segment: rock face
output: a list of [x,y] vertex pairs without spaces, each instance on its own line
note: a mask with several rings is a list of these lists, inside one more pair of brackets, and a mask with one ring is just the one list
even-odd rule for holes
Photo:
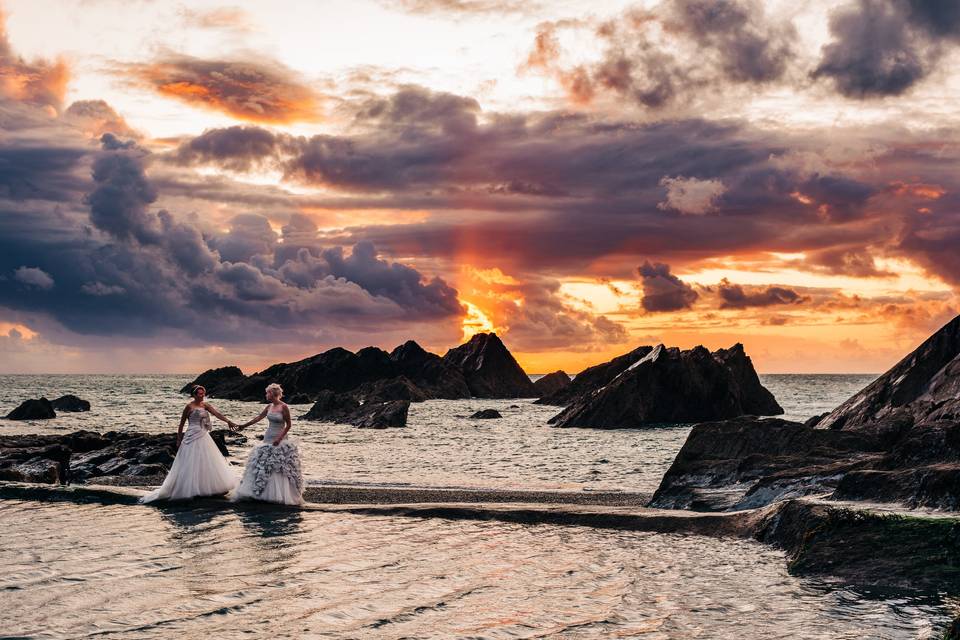
[[361,404],[349,393],[336,393],[327,390],[320,393],[316,402],[302,418],[306,420],[317,420],[352,425],[359,428],[396,428],[405,427],[410,403],[410,400],[391,400],[387,401],[371,400]]
[[316,401],[321,391],[354,392],[358,399],[378,398],[417,401],[436,398],[451,399],[469,398],[471,394],[463,372],[437,355],[427,352],[414,341],[408,341],[389,353],[374,347],[367,347],[354,353],[342,348],[335,348],[297,362],[276,364],[260,372],[245,377],[237,367],[227,367],[207,371],[183,388],[182,392],[188,392],[194,384],[203,384],[211,397],[251,401],[263,400],[265,387],[272,382],[281,383],[287,396],[302,401]]
[[732,418],[744,415],[776,415],[784,412],[770,392],[761,385],[749,358],[744,352],[742,345],[738,344],[730,349],[721,349],[713,353],[702,347],[684,351],[659,345],[624,369],[604,386],[578,397],[562,412],[549,421],[557,427],[636,428],[654,424],[695,422]]
[[493,409],[485,409],[476,412],[469,417],[472,419],[499,419],[503,417],[497,410]]
[[14,420],[22,420],[51,419],[56,417],[55,411],[51,403],[45,398],[42,397],[38,399],[30,399],[23,402],[6,416],[7,419]]
[[89,402],[74,395],[68,394],[51,401],[51,404],[56,411],[73,412],[82,412],[89,411],[91,407]]
[[650,346],[641,346],[628,353],[617,357],[608,362],[589,367],[578,373],[569,385],[555,392],[538,399],[535,403],[560,406],[568,406],[579,397],[592,392],[605,386],[630,366],[647,355],[654,349]]
[[[110,432],[103,434],[86,431],[78,431],[64,435],[36,435],[0,436],[0,480],[53,483],[81,482],[109,476],[150,476],[153,481],[168,471],[176,453],[176,434],[148,434],[132,432]],[[229,455],[225,444],[228,438],[234,442],[246,439],[223,430],[210,433],[222,454]]]
[[652,506],[694,508],[709,510],[736,509],[761,505],[795,495],[822,493],[837,499],[903,503],[911,507],[927,507],[952,510],[960,509],[960,420],[956,419],[957,399],[953,390],[960,388],[960,341],[960,317],[944,327],[893,368],[825,417],[802,424],[771,420],[743,419],[695,426],[653,498]]
[[466,343],[450,350],[442,357],[444,361],[460,369],[463,373],[471,395],[480,398],[506,398],[537,397],[539,393],[534,385],[495,333],[477,333]]
[[545,397],[555,394],[566,388],[571,384],[571,380],[568,374],[561,370],[545,375],[533,383],[540,397]]
[[885,421],[908,418],[916,423],[944,420],[960,420],[960,315],[935,333],[916,349],[883,375],[818,422],[817,428],[850,430],[864,428]]

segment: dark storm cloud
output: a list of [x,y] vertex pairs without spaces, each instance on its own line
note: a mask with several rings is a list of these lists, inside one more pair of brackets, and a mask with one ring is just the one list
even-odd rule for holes
[[149,211],[149,207],[157,198],[157,192],[147,179],[142,162],[143,152],[134,146],[119,140],[111,134],[105,134],[101,140],[104,151],[94,162],[92,176],[97,188],[88,194],[86,201],[90,206],[90,221],[97,228],[121,240],[135,238],[143,242],[158,242],[159,229],[156,224],[156,215]]
[[181,55],[169,55],[151,63],[120,66],[118,72],[131,78],[134,82],[148,86],[160,94],[196,106],[220,111],[244,120],[267,123],[287,123],[301,121],[314,121],[319,118],[320,96],[292,71],[277,62],[234,60],[210,60]]
[[720,306],[723,309],[742,309],[750,307],[764,307],[776,305],[782,305],[797,304],[803,301],[803,297],[792,289],[778,286],[756,287],[747,287],[729,282],[727,279],[723,279],[718,286],[718,294],[722,302]]
[[605,48],[601,61],[568,68],[559,63],[562,52],[558,32],[565,28],[583,28],[586,23],[567,21],[542,24],[524,69],[544,71],[555,76],[576,102],[590,102],[598,93],[611,92],[645,107],[656,109],[673,103],[680,97],[690,98],[720,91],[727,86],[755,86],[783,80],[795,52],[797,33],[789,22],[776,21],[765,16],[763,4],[756,0],[676,0],[662,3],[651,10],[634,8],[600,25],[595,32]]
[[862,99],[901,95],[932,72],[942,60],[947,48],[960,43],[960,5],[954,0],[858,0],[832,12],[829,22],[832,39],[823,49],[821,59],[812,76],[831,79],[838,92],[847,97]]
[[668,264],[644,262],[637,270],[641,280],[643,296],[641,302],[643,309],[649,312],[675,311],[690,308],[700,295],[689,285],[670,273],[670,268]]
[[271,161],[274,156],[281,153],[285,147],[292,145],[292,138],[255,126],[233,126],[228,128],[207,130],[202,134],[184,142],[171,157],[174,162],[185,165],[208,164],[217,164],[227,169],[238,171],[246,171]]

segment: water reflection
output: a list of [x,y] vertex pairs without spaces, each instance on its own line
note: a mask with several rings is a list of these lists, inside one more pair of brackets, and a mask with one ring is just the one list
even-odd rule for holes
[[282,538],[299,533],[303,523],[302,511],[298,508],[260,503],[248,502],[237,505],[236,512],[242,526],[248,534],[261,538]]

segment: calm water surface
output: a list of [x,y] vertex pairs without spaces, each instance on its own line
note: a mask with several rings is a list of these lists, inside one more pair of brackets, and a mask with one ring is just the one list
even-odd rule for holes
[[[631,430],[554,429],[546,423],[560,409],[532,404],[531,400],[463,400],[459,401],[430,401],[411,405],[407,429],[362,430],[343,425],[297,420],[310,405],[293,406],[293,434],[301,440],[306,475],[311,483],[382,484],[547,489],[617,490],[653,492],[685,440],[690,427],[678,426]],[[109,430],[174,431],[186,398],[177,392],[192,376],[150,375],[130,376],[52,375],[44,376],[0,376],[0,416],[26,398],[73,393],[92,402],[92,411],[78,414],[62,413],[55,420],[26,422],[0,420],[2,433],[68,432],[80,428],[103,432]],[[786,418],[800,420],[832,409],[875,378],[871,375],[768,375],[761,379],[785,408]],[[259,412],[258,404],[214,399],[211,403],[239,423]],[[465,417],[482,408],[497,408],[504,416],[503,420],[471,420]],[[232,458],[237,465],[243,462],[246,451],[241,447]],[[262,432],[262,426],[251,426],[246,433],[252,436]]]
[[947,621],[953,604],[901,594],[871,594],[789,576],[781,553],[754,542],[554,526],[362,516],[323,512],[254,508],[112,506],[0,500],[0,587],[1,635],[46,638],[296,637],[351,638],[695,638],[752,640],[762,638],[933,638]]

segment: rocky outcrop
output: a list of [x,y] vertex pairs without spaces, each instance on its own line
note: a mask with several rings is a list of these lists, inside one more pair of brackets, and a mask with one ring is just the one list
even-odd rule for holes
[[578,373],[569,385],[557,391],[538,399],[535,404],[566,406],[570,405],[579,397],[604,387],[630,366],[647,355],[653,350],[653,346],[641,346],[629,352],[617,357],[610,361],[589,367]]
[[739,509],[758,506],[791,496],[818,493],[845,500],[902,503],[907,506],[960,510],[960,420],[955,418],[956,400],[951,391],[960,387],[958,320],[953,320],[877,380],[828,415],[799,424],[773,420],[743,419],[695,426],[653,498],[652,506],[714,510]]
[[466,343],[450,350],[443,356],[443,360],[462,371],[471,395],[480,398],[508,398],[535,397],[539,395],[535,386],[495,333],[477,333]]
[[543,376],[534,382],[535,387],[539,396],[543,397],[550,396],[559,392],[569,386],[571,382],[569,375],[562,370],[558,370],[549,374]]
[[51,404],[56,411],[69,412],[82,412],[89,411],[91,407],[89,402],[71,394],[66,394],[52,401]]
[[500,412],[494,409],[484,409],[476,412],[469,417],[472,419],[499,419],[503,417]]
[[940,420],[960,420],[960,315],[935,333],[916,349],[872,383],[818,422],[817,428],[850,430],[875,427],[878,423],[907,419],[915,424]]
[[750,360],[738,343],[730,349],[721,349],[713,353],[702,347],[684,351],[659,345],[624,369],[603,387],[582,395],[549,422],[559,427],[622,428],[638,428],[653,424],[697,422],[730,418],[746,415],[776,415],[784,412],[770,392],[761,385]]
[[[132,432],[110,432],[103,434],[87,431],[78,431],[63,435],[24,435],[0,437],[0,480],[53,483],[81,482],[114,476],[137,477],[149,476],[156,481],[170,469],[176,453],[176,433],[148,434]],[[223,455],[229,455],[226,442],[242,442],[246,438],[220,429],[210,434]]]
[[322,391],[315,403],[302,419],[348,424],[360,428],[396,428],[405,427],[410,404],[410,400],[396,400],[384,401],[374,400],[362,403],[358,402],[351,394]]
[[262,371],[245,377],[237,367],[227,367],[207,371],[181,389],[186,393],[196,384],[203,384],[211,397],[251,401],[263,401],[265,387],[272,382],[281,383],[287,397],[314,402],[322,391],[345,392],[352,391],[360,399],[375,398],[400,399],[414,401],[437,398],[450,399],[468,398],[471,394],[462,371],[439,356],[426,351],[414,341],[408,341],[389,353],[374,347],[367,347],[354,353],[342,348],[335,348],[297,362],[276,364]]
[[38,399],[29,399],[23,402],[16,408],[6,415],[6,419],[15,420],[26,420],[51,419],[56,417],[56,413],[51,403],[46,398],[42,397]]

